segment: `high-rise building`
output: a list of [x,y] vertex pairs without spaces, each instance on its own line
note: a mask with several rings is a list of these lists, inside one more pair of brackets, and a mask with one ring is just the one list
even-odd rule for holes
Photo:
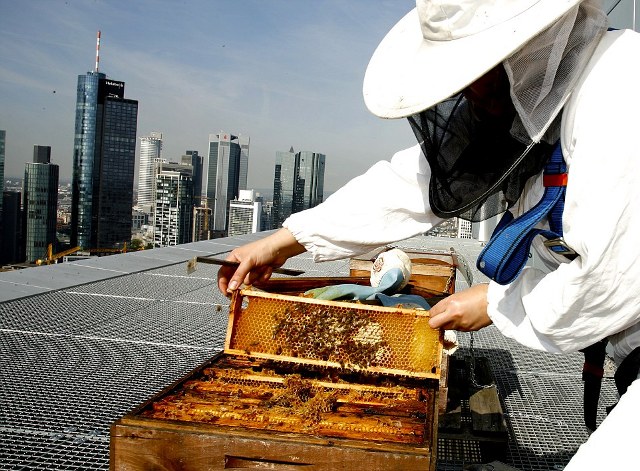
[[221,132],[220,134],[209,134],[209,148],[203,172],[203,196],[206,200],[206,206],[213,210],[213,219],[211,228],[214,237],[227,236],[228,210],[230,201],[239,196],[239,190],[246,189],[249,148],[249,138]]
[[138,176],[137,206],[149,212],[151,207],[154,203],[155,177],[156,162],[160,161],[162,149],[162,133],[158,132],[151,132],[149,136],[140,137],[140,154]]
[[292,214],[315,206],[323,201],[324,173],[326,155],[307,151],[296,152],[292,147],[288,152],[280,151],[276,153],[276,159],[274,177],[274,189],[272,215],[274,228],[280,227],[284,220]]
[[33,156],[33,163],[43,163],[47,164],[50,163],[51,153],[51,146],[46,146],[34,145]]
[[3,191],[3,216],[0,234],[1,241],[0,248],[0,263],[6,264],[9,263],[18,263],[24,261],[24,257],[21,252],[22,227],[21,202],[21,193],[14,191]]
[[[0,195],[3,195],[4,189],[4,176],[5,154],[5,150],[6,130],[0,130]],[[0,223],[2,222],[3,206],[2,200],[0,203]],[[2,199],[0,196],[0,200]],[[0,241],[1,244],[1,238]]]
[[134,174],[138,101],[124,98],[125,83],[109,79],[97,70],[78,77],[73,165],[71,245],[86,248],[106,248],[119,247],[130,240]]
[[192,167],[175,163],[161,163],[156,174],[156,200],[154,210],[154,246],[159,247],[171,246],[190,242],[192,233],[193,201]]
[[255,201],[254,190],[240,190],[238,199],[231,200],[229,210],[229,215],[228,236],[233,236],[261,232],[261,224],[262,202]]
[[462,238],[469,239],[473,238],[472,233],[472,225],[471,221],[459,218],[455,218],[457,219],[457,238]]
[[321,203],[323,200],[324,176],[326,155],[307,151],[302,151],[296,154],[298,171],[296,189],[296,194],[294,198],[294,203],[293,212],[297,212],[314,207]]
[[195,242],[203,240],[210,240],[210,235],[209,225],[212,216],[212,212],[211,208],[205,207],[193,207],[193,220],[192,241]]
[[296,155],[292,146],[288,152],[280,151],[276,152],[276,157],[274,177],[273,204],[272,212],[273,224],[273,228],[279,228],[284,220],[293,213],[293,198],[295,182],[296,166]]
[[239,177],[238,178],[238,191],[247,190],[248,171],[249,159],[249,138],[243,139],[245,138],[240,137],[238,143],[240,147]]
[[270,230],[274,228],[273,223],[273,201],[265,201],[261,201],[262,205],[261,224],[261,231],[266,231]]
[[200,206],[201,202],[202,188],[203,156],[200,156],[198,151],[188,149],[182,157],[182,165],[191,165],[193,169],[193,183],[194,201],[194,205]]
[[47,146],[34,146],[34,163],[25,163],[25,170],[23,184],[23,218],[26,261],[31,262],[45,258],[47,254],[47,245],[52,244],[55,250],[56,241],[57,204],[58,194],[59,166],[50,163],[51,148]]

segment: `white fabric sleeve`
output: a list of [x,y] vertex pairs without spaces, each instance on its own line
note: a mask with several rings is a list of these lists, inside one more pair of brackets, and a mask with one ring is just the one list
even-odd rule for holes
[[396,153],[390,161],[381,161],[372,166],[366,173],[352,180],[321,204],[313,208],[291,215],[283,224],[304,247],[313,254],[315,262],[345,258],[372,250],[381,246],[424,233],[442,221],[434,215],[430,209],[428,199],[428,188],[430,172],[427,162],[418,145]]
[[632,32],[606,35],[587,69],[589,75],[579,83],[565,109],[562,120],[562,136],[563,154],[569,166],[569,176],[563,218],[564,239],[581,256],[547,274],[532,268],[526,268],[514,282],[506,286],[490,283],[488,294],[488,312],[494,323],[503,334],[531,347],[554,352],[575,351],[632,326],[640,320],[640,196],[640,147],[637,142],[638,130],[636,113],[640,106],[640,67],[628,58],[640,56],[640,35]]

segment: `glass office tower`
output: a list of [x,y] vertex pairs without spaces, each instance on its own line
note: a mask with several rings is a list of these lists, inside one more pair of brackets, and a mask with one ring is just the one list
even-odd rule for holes
[[293,212],[298,212],[315,206],[319,204],[323,201],[324,174],[325,166],[325,155],[313,152],[306,151],[302,151],[297,154],[297,166],[298,170],[297,181],[298,194],[297,192]]
[[5,154],[5,150],[6,130],[0,130],[0,222],[2,222],[2,214],[3,204],[2,197],[4,190],[4,176]]
[[274,177],[274,186],[272,216],[273,216],[273,228],[279,228],[284,220],[293,213],[293,201],[296,171],[296,155],[292,147],[288,152],[280,151],[276,152],[276,157]]
[[207,156],[206,167],[203,176],[203,191],[207,206],[213,209],[213,220],[210,228],[214,237],[227,236],[228,213],[229,203],[239,195],[239,191],[246,189],[249,148],[249,138],[241,137],[222,132],[218,134],[209,134],[209,151]]
[[23,213],[26,261],[31,262],[46,258],[48,245],[52,243],[54,252],[56,248],[56,231],[57,211],[59,167],[49,163],[51,148],[47,146],[34,146],[34,163],[25,163],[25,169],[23,185]]
[[306,151],[295,153],[293,148],[288,152],[277,151],[274,176],[274,189],[272,215],[273,219],[273,228],[279,228],[287,217],[294,213],[316,206],[323,201],[324,174],[326,158],[324,154]]
[[89,72],[78,77],[73,165],[71,245],[86,248],[103,248],[120,247],[131,238],[131,212],[133,201],[133,190],[138,102],[124,98],[124,82],[107,79],[104,73]]
[[198,151],[194,150],[187,150],[186,153],[182,157],[182,164],[187,164],[192,166],[193,172],[193,182],[194,204],[196,206],[201,206],[202,184],[203,162],[203,156],[200,156]]

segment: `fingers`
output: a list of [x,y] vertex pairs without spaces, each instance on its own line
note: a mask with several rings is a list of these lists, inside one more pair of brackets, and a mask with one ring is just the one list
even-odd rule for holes
[[[239,265],[238,267],[232,266],[221,266],[218,271],[217,277],[219,290],[224,294],[227,294],[235,289],[239,286],[238,280],[242,280],[244,277],[241,278],[237,276]],[[236,256],[232,252],[227,258],[227,260],[236,262],[238,260]],[[233,283],[234,288],[230,288],[232,283]]]
[[492,322],[487,313],[487,285],[476,285],[468,289],[454,294],[444,299],[435,305],[429,312],[430,315],[429,326],[435,329],[440,329],[464,331],[473,331],[478,330],[491,324]]
[[[261,276],[262,274],[261,270],[255,268],[255,263],[248,260],[239,262],[241,263],[237,266],[221,266],[218,272],[218,287],[223,294],[229,294],[240,287],[244,283],[248,285],[253,283],[257,277],[253,275],[252,270],[254,270],[257,276],[259,271]],[[238,258],[232,253],[226,260],[238,261]]]
[[274,268],[282,265],[289,257],[303,253],[305,249],[293,236],[288,230],[283,228],[264,238],[234,249],[226,259],[240,263],[237,267],[220,267],[218,274],[218,287],[222,293],[226,295],[240,287],[244,283],[249,285],[259,281],[265,281],[269,279]]
[[446,314],[446,312],[439,313],[441,314],[432,315],[429,321],[429,326],[434,329],[457,330],[451,327],[452,322],[451,315]]

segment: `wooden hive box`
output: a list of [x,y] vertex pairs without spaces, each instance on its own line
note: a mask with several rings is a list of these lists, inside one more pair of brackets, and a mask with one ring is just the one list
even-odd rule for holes
[[[415,286],[443,293],[452,294],[455,290],[456,269],[458,265],[458,257],[454,250],[448,252],[413,249],[401,249],[410,257],[412,264],[412,275],[409,282]],[[391,247],[384,247],[350,260],[350,275],[356,277],[364,277],[369,278],[373,263],[378,255]]]
[[[259,286],[262,291],[247,289],[233,295],[224,351],[112,424],[110,450],[110,469],[117,470],[177,469],[184,470],[255,469],[296,470],[370,469],[383,470],[435,469],[442,348],[441,333],[428,328],[428,311],[309,299],[299,295],[310,287],[347,282],[367,284],[367,278],[275,278]],[[444,293],[410,284],[405,292],[431,297],[441,297]],[[323,329],[308,329],[309,309],[324,315]],[[357,331],[349,344],[331,341],[346,328]],[[410,339],[399,343],[388,319],[400,320],[400,334],[409,335]],[[286,322],[287,316],[302,316],[293,327]],[[265,303],[276,306],[272,312],[263,307]],[[362,336],[355,349],[352,340]],[[328,341],[331,348],[317,346]],[[257,332],[252,337],[238,333]]]

